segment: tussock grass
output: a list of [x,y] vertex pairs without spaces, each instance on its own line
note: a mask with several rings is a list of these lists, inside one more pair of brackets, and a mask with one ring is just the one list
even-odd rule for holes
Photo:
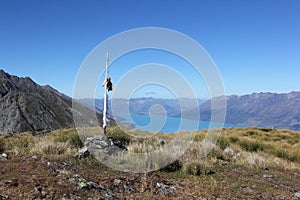
[[60,130],[51,132],[51,136],[49,137],[53,138],[53,142],[64,143],[69,143],[70,145],[76,147],[74,148],[79,148],[83,147],[83,143],[76,130],[77,129],[63,129],[65,130]]
[[237,143],[245,150],[249,152],[253,152],[262,151],[265,149],[265,145],[263,143],[256,141],[246,140],[242,140]]
[[47,141],[43,140],[39,140],[38,142],[34,144],[30,150],[30,154],[35,154],[43,156],[41,157],[46,157],[50,159],[56,160],[68,158],[76,153],[76,148],[73,146],[68,142],[65,143],[61,142],[56,142],[53,140]]
[[35,137],[29,133],[22,133],[16,136],[4,135],[0,136],[1,151],[7,153],[11,156],[25,156],[38,155],[49,158],[54,159],[62,159],[68,157],[73,156],[79,147],[83,145],[75,129],[66,129],[64,130],[54,131],[47,135],[39,137]]
[[[136,153],[146,153],[147,155],[157,151],[169,151],[162,154],[158,153],[158,163],[149,163],[149,165],[157,166],[161,162],[167,159],[165,155],[181,155],[177,162],[183,165],[178,165],[173,169],[177,169],[181,166],[181,171],[187,174],[195,175],[206,174],[206,171],[215,166],[220,162],[228,162],[249,167],[263,169],[273,167],[292,168],[296,168],[300,169],[300,133],[286,130],[280,130],[265,128],[234,128],[224,129],[216,144],[211,144],[213,148],[206,157],[203,158],[203,140],[208,132],[207,130],[193,132],[195,133],[182,132],[175,134],[154,134],[136,130],[126,133],[116,126],[108,128],[107,133],[108,137],[119,141],[126,146],[129,152]],[[35,137],[28,133],[23,133],[16,136],[4,135],[0,135],[0,153],[4,152],[11,155],[22,156],[26,156],[35,154],[54,159],[63,159],[71,157],[83,146],[83,140],[87,138],[100,134],[102,130],[101,127],[83,128],[83,135],[78,135],[77,129],[67,129],[55,131],[43,136]],[[194,139],[182,156],[178,151],[176,144],[181,141],[186,142],[190,137],[194,133]],[[132,160],[137,163],[149,162],[147,160]],[[167,145],[174,145],[169,150],[165,148]]]
[[198,160],[194,161],[188,162],[183,165],[182,170],[185,174],[190,175],[198,176],[203,175],[210,175],[214,173],[214,171],[212,169],[214,168],[213,163],[206,160]]
[[[180,159],[183,164],[183,169],[189,174],[198,174],[195,172],[191,173],[191,165],[197,168],[204,163],[209,166],[212,166],[216,164],[220,161],[230,162],[241,165],[254,168],[263,169],[275,167],[288,168],[296,168],[300,169],[300,133],[287,130],[280,130],[268,128],[257,128],[252,127],[248,128],[237,128],[223,129],[222,133],[212,151],[204,158],[201,157],[202,146],[202,142],[208,131],[197,131],[195,134],[194,142]],[[171,141],[173,136],[169,136]],[[178,133],[182,135],[186,133]]]
[[1,148],[2,152],[5,152],[17,155],[23,155],[29,152],[36,139],[29,133],[22,133],[15,137],[7,135],[4,135],[0,136],[0,140]]

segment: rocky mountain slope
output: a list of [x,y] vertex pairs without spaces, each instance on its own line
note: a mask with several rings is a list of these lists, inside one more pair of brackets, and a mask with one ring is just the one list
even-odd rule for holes
[[[47,130],[53,130],[71,127],[75,126],[74,125],[72,111],[72,99],[61,93],[49,86],[41,86],[32,81],[29,77],[21,78],[9,74],[0,69],[0,133],[16,133],[28,131],[33,132],[37,132]],[[88,116],[92,115],[92,111],[82,106],[78,106],[78,112],[81,113],[82,121],[87,122],[84,124],[96,125],[97,121],[86,121],[91,118]]]

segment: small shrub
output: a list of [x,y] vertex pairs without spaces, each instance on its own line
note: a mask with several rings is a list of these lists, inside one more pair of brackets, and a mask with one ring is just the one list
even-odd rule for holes
[[229,141],[232,143],[237,143],[240,139],[238,137],[232,136],[230,138],[229,136]]
[[278,149],[274,151],[273,154],[278,157],[286,160],[293,161],[300,161],[300,159],[298,155],[291,153],[285,150],[279,149]]
[[203,175],[203,170],[201,164],[198,162],[192,162],[185,164],[184,169],[183,171],[187,174],[189,175],[200,176],[202,173]]
[[245,140],[241,140],[239,143],[240,146],[245,150],[251,152],[255,152],[264,150],[265,147],[264,146],[262,143],[255,141]]
[[3,138],[0,138],[0,153],[3,153],[5,149],[4,148],[5,142]]
[[227,139],[221,136],[221,138],[220,136],[217,142],[217,145],[223,150],[230,146],[230,144]]
[[270,128],[261,128],[258,130],[260,130],[264,132],[270,132],[274,129]]
[[246,134],[249,136],[254,136],[258,135],[258,132],[257,131],[249,130],[251,131],[247,131]]
[[112,139],[113,141],[117,141],[121,144],[119,145],[127,146],[129,144],[132,137],[133,136],[131,136],[127,134],[118,127],[116,126],[114,127],[113,127],[107,130],[107,137]]
[[211,164],[206,160],[199,160],[197,161],[192,161],[184,164],[183,169],[182,171],[187,174],[190,175],[198,176],[203,175],[211,175],[215,173]]
[[196,142],[202,141],[205,137],[205,134],[207,133],[203,132],[197,131],[195,135],[194,140]]
[[159,171],[168,172],[174,172],[179,171],[182,167],[183,165],[181,161],[179,160],[175,160],[174,162],[166,166]]
[[268,167],[267,162],[265,158],[256,153],[251,153],[247,154],[247,155],[245,159],[246,163],[250,166],[258,169],[267,169]]
[[222,156],[223,160],[227,161],[231,161],[234,157],[235,155],[235,151],[229,147],[225,149],[224,150],[222,154]]
[[55,142],[66,143],[68,143],[76,148],[80,148],[83,147],[83,143],[80,138],[77,132],[75,131],[69,131],[67,132],[56,132],[54,135],[55,138],[54,139]]
[[223,154],[223,150],[218,146],[215,146],[208,155],[209,158],[216,158],[222,160],[224,160]]
[[287,142],[291,145],[295,145],[295,144],[299,143],[299,140],[291,139],[290,138]]

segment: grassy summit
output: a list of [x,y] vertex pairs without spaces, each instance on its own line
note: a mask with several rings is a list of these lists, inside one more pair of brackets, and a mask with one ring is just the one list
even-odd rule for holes
[[[227,199],[238,198],[256,198],[293,199],[300,189],[300,133],[286,130],[251,128],[234,128],[230,129],[223,129],[222,134],[213,150],[203,159],[198,158],[202,140],[206,136],[206,131],[197,131],[192,145],[178,160],[167,167],[158,171],[145,174],[138,174],[119,172],[108,168],[91,156],[81,159],[73,156],[83,145],[75,129],[66,129],[51,132],[42,136],[36,137],[24,132],[18,136],[0,135],[0,153],[8,154],[8,159],[1,158],[0,183],[0,194],[4,199],[8,197],[12,199],[30,199],[34,198],[57,199],[68,197],[75,199],[81,198],[104,199],[120,198],[147,199],[190,199],[213,198]],[[149,152],[161,148],[176,136],[175,134],[164,135],[160,134],[144,139],[130,136],[126,134],[117,127],[113,127],[108,130],[108,136],[122,142],[130,152]],[[96,127],[88,130],[92,135],[97,133],[101,129]],[[136,130],[133,134],[148,134]],[[178,133],[184,138],[185,133]]]

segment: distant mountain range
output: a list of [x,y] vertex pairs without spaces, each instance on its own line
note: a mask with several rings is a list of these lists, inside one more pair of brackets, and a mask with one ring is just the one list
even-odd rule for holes
[[[292,92],[290,93],[279,94],[275,93],[255,93],[247,95],[239,96],[236,95],[226,96],[227,107],[226,114],[226,123],[240,123],[245,124],[249,126],[268,127],[278,128],[283,129],[300,130],[300,92]],[[211,101],[207,101],[200,105],[201,113],[201,120],[209,120],[211,112]],[[217,97],[220,98],[225,98],[223,97]]]
[[[103,99],[81,99],[77,101],[76,111],[72,106],[72,99],[49,86],[41,86],[32,81],[29,77],[21,78],[9,74],[0,69],[0,133],[16,133],[28,131],[33,132],[47,131],[71,127],[74,127],[73,113],[76,113],[76,120],[85,125],[94,126],[102,123],[102,119],[101,115],[103,106]],[[292,92],[283,94],[269,93],[255,93],[248,95],[238,96],[236,95],[217,97],[213,100],[217,101],[225,98],[227,103],[226,118],[227,123],[243,124],[251,126],[281,128],[282,129],[300,130],[300,92]],[[212,110],[211,105],[211,100],[173,99],[141,98],[134,98],[129,100],[125,99],[115,99],[109,102],[110,111],[109,115],[123,114],[128,112],[134,114],[148,115],[150,110],[151,114],[158,115],[166,114],[167,116],[180,117],[195,119],[195,112],[200,109],[200,120],[210,121],[211,114]],[[93,117],[95,112],[92,110],[97,110],[97,120]],[[114,112],[112,113],[110,108],[114,108]]]
[[[49,86],[41,86],[32,81],[29,77],[21,78],[9,74],[0,69],[0,133],[18,133],[27,131],[34,132],[49,130],[49,131],[63,128],[74,127],[72,111],[72,99]],[[81,118],[81,122],[92,126],[97,125],[98,121],[91,121],[91,116],[94,112],[86,107],[78,104],[76,112],[80,114]],[[99,120],[103,119],[99,115]]]
[[[120,98],[114,98],[113,100],[109,100],[108,106],[109,108],[108,110],[110,115],[117,114],[125,114],[129,113],[133,114],[148,115],[151,107],[151,114],[158,115],[164,115],[177,117],[181,115],[182,112],[186,111],[190,111],[190,109],[197,106],[206,100],[199,99],[195,100],[187,98],[182,98],[178,100],[176,99],[166,99],[154,98],[150,97],[148,98],[133,98],[129,100]],[[94,109],[98,112],[102,113],[103,107],[103,99],[90,99],[80,99],[79,101],[92,109]],[[160,107],[154,107],[158,105]]]
[[[241,124],[248,126],[253,126],[285,129],[300,130],[300,92],[293,92],[282,94],[272,93],[256,93],[240,96],[234,95],[222,97],[217,97],[213,100],[217,101],[226,98],[227,107],[226,112],[226,123]],[[190,119],[195,119],[195,113],[199,108],[200,114],[200,119],[206,121],[210,121],[212,109],[211,106],[211,100],[206,101],[202,100],[181,99],[180,101],[182,104],[180,109],[179,101],[174,99],[139,98],[134,98],[129,100],[123,99],[114,99],[109,103],[110,107],[113,102],[114,114],[122,114],[127,113],[127,109],[129,108],[129,113],[134,114],[148,115],[151,107],[155,105],[161,105],[165,111],[158,108],[151,110],[151,114],[157,115],[161,115],[165,113],[169,116],[179,117],[183,116]],[[103,100],[97,99],[95,102],[95,107],[97,111],[102,112],[103,104]],[[94,99],[82,99],[81,102],[88,106],[92,106]],[[195,102],[199,102],[196,106]]]

